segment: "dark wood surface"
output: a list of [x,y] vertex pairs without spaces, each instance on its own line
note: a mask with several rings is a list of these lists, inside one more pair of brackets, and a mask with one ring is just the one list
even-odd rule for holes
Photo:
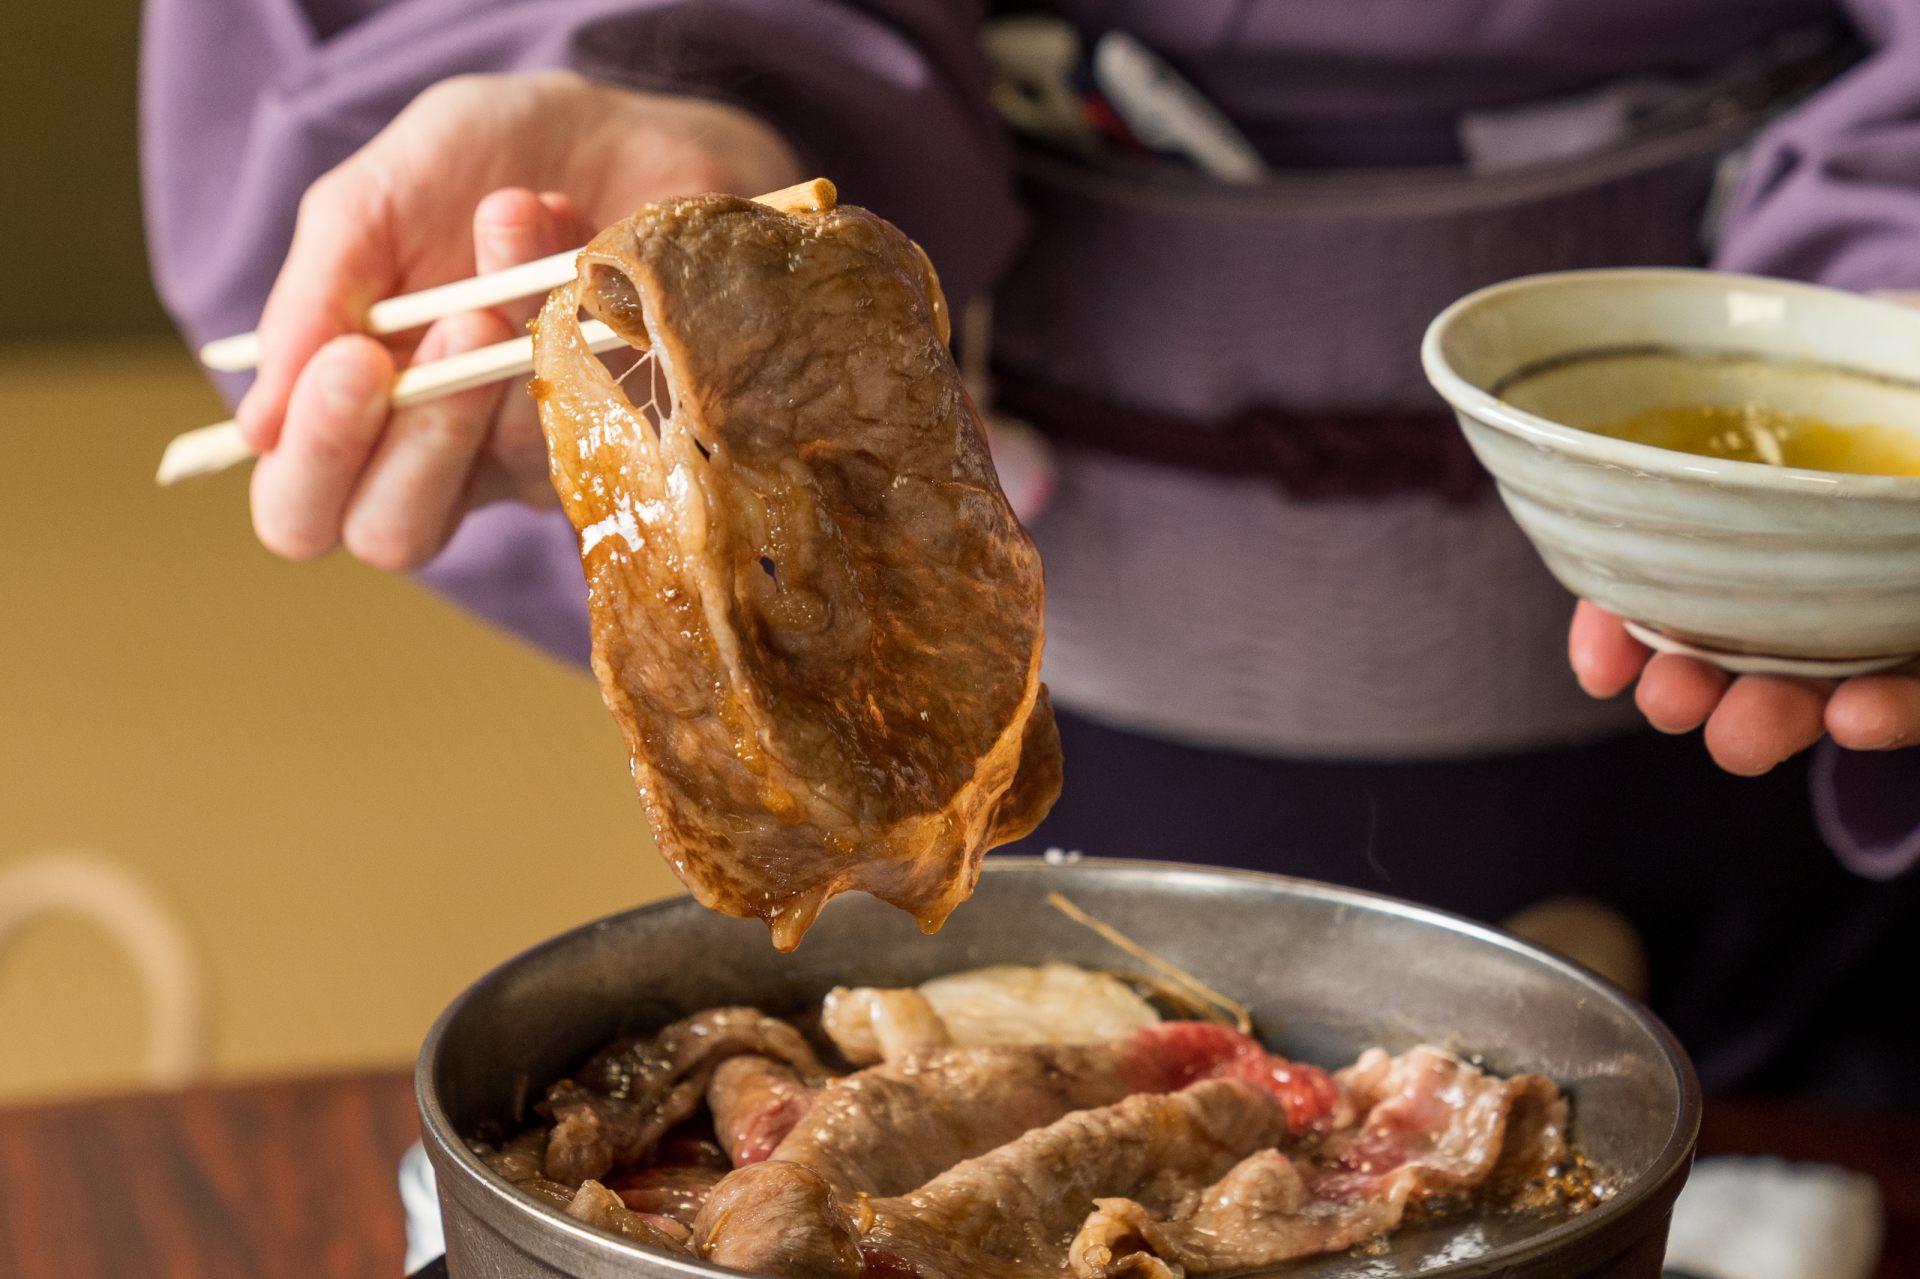
[[0,1111],[0,1275],[13,1279],[294,1279],[399,1279],[404,1255],[403,1217],[397,1190],[397,1161],[419,1132],[408,1075],[386,1073],[191,1089],[172,1095],[121,1097]]
[[[417,1134],[409,1077],[394,1073],[198,1088],[175,1094],[108,1098],[0,1111],[0,1275],[13,1279],[278,1279],[400,1279],[404,1227],[396,1186],[397,1160]],[[1879,1279],[1920,1279],[1920,1120],[1833,1116],[1773,1103],[1725,1100],[1708,1105],[1702,1153],[1760,1153],[1840,1164],[1873,1174],[1883,1187],[1889,1216],[1888,1249]]]

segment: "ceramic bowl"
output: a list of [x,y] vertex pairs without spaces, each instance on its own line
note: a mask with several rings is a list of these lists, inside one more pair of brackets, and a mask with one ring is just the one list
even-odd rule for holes
[[1920,447],[1920,311],[1811,285],[1695,270],[1619,269],[1528,276],[1473,293],[1439,314],[1427,331],[1421,355],[1428,378],[1455,410],[1472,448],[1494,477],[1504,502],[1556,577],[1570,590],[1632,621],[1659,642],[1743,669],[1843,673],[1894,665],[1920,652],[1920,477],[1845,474],[1702,457],[1596,434],[1579,427],[1620,421],[1646,409],[1696,403],[1761,403],[1839,425],[1871,424],[1913,431]]

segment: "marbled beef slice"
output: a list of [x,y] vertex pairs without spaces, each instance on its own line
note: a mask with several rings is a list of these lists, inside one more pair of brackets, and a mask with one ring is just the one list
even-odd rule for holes
[[[863,889],[909,911],[930,932],[970,893],[985,849],[1032,830],[1060,790],[1059,740],[1039,679],[1043,588],[1038,552],[1001,495],[980,422],[946,347],[945,299],[923,252],[883,219],[849,206],[789,214],[731,196],[699,196],[654,204],[600,234],[581,255],[578,282],[554,292],[535,327],[535,384],[556,490],[579,534],[592,617],[594,671],[629,746],[633,771],[660,849],[692,892],[712,909],[766,919],[781,949],[796,945],[826,899]],[[583,309],[652,354],[652,367],[621,383],[588,348],[577,319]]]

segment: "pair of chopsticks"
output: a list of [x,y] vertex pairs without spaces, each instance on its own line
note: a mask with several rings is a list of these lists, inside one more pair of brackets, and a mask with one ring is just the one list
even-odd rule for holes
[[[447,316],[488,308],[508,301],[549,292],[575,279],[577,249],[480,276],[383,300],[370,307],[362,331],[376,335],[406,332]],[[389,395],[394,408],[406,407],[482,385],[528,375],[533,371],[531,335],[410,367],[397,375]],[[155,477],[161,486],[224,470],[253,457],[234,421],[230,420],[180,434],[168,444]],[[829,180],[819,178],[754,198],[755,202],[789,213],[831,211],[838,192]],[[257,333],[246,333],[209,342],[199,352],[200,361],[210,369],[232,372],[255,368],[261,351]],[[584,321],[580,330],[593,351],[601,352],[627,345],[624,340],[599,321]]]

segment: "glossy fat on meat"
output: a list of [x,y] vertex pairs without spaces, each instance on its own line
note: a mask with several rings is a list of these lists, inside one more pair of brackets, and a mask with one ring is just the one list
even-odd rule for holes
[[918,1052],[949,1046],[953,1042],[948,1026],[922,992],[910,988],[836,987],[822,1000],[821,1027],[850,1064],[865,1065],[904,1058]]
[[1096,1042],[1160,1023],[1160,1014],[1125,981],[1111,974],[1056,961],[1038,966],[1003,965],[957,973],[927,981],[919,988],[957,1044],[1068,1042]]
[[[863,889],[910,912],[930,932],[971,892],[984,851],[1034,828],[1060,789],[1059,741],[1040,679],[1043,588],[1038,554],[1001,495],[980,422],[946,347],[944,301],[925,255],[893,226],[857,207],[789,215],[734,197],[701,196],[653,205],[599,235],[581,255],[580,281],[554,292],[535,327],[535,384],[556,490],[579,534],[592,618],[594,671],[630,748],[634,776],[661,850],[696,897],[714,910],[766,919],[780,949],[796,945],[826,899]],[[586,346],[577,319],[582,308],[648,350],[671,407],[655,426]]]

